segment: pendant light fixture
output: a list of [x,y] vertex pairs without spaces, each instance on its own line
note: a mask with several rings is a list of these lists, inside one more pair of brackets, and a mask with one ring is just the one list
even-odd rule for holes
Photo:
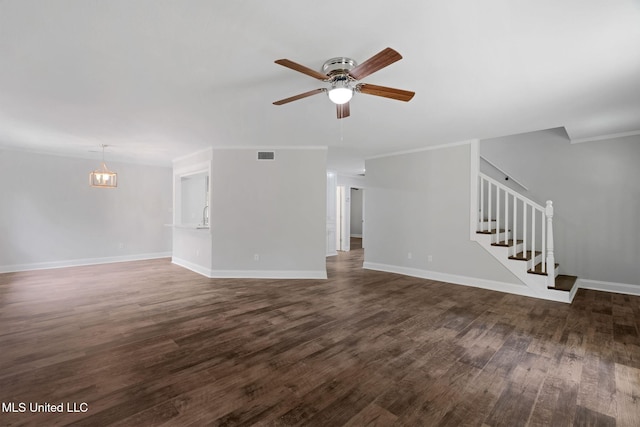
[[93,171],[89,174],[90,182],[90,186],[98,188],[117,188],[117,173],[109,171],[104,160],[104,152],[106,145],[102,144],[102,162],[100,168]]

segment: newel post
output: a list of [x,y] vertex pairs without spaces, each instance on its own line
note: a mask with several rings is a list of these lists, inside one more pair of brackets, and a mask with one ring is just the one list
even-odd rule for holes
[[547,282],[547,286],[555,287],[555,269],[554,246],[552,218],[553,218],[553,208],[552,201],[548,200],[546,203],[545,214],[546,218],[547,230],[547,243],[546,264]]

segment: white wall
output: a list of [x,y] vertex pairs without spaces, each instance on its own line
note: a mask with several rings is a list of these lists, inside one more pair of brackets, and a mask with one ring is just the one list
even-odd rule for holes
[[515,174],[530,189],[526,196],[543,203],[550,198],[554,204],[555,257],[562,273],[577,275],[582,279],[593,281],[640,285],[640,136],[635,136],[604,141],[571,144],[562,128],[481,141],[481,154],[493,162]]
[[90,188],[88,174],[98,167],[101,159],[91,160],[5,150],[0,150],[0,271],[12,271],[157,257],[171,255],[171,229],[164,225],[171,222],[171,193],[172,179],[171,168],[123,163],[107,162],[108,167],[118,173],[118,189]]
[[198,229],[186,227],[175,227],[173,234],[173,241],[172,262],[208,277],[211,276],[212,257],[211,250],[211,243],[212,241],[210,229]]
[[337,173],[334,171],[327,171],[327,185],[326,192],[327,196],[326,217],[326,225],[327,229],[326,234],[327,241],[326,248],[326,256],[333,256],[337,255],[337,228],[338,224],[337,211]]
[[234,277],[326,277],[326,239],[327,227],[326,200],[327,194],[326,149],[275,149],[275,161],[256,161],[258,149],[214,149],[211,175],[212,275]]
[[362,188],[366,188],[366,176],[357,176],[338,174],[337,179],[337,186],[343,186],[347,188],[352,187]]
[[367,160],[366,220],[367,224],[366,234],[365,267],[398,272],[485,287],[492,287],[494,283],[524,286],[519,280],[479,245],[470,239],[470,144],[455,146]]

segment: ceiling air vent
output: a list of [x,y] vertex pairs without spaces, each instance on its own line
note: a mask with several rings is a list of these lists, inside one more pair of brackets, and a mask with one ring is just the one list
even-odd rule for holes
[[271,151],[258,151],[257,154],[257,160],[275,160],[275,152]]

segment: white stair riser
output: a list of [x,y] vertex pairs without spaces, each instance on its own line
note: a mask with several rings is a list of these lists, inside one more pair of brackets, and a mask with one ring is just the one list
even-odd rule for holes
[[480,228],[479,227],[477,231],[481,234],[485,234],[491,236],[491,242],[494,243],[507,240],[511,238],[511,232],[512,231],[508,230],[502,232],[498,232],[491,234],[486,233],[486,230],[484,230]]
[[524,248],[523,243],[520,243],[515,246],[515,253],[514,251],[514,247],[512,246],[505,247],[507,250],[508,248],[508,256],[513,256],[523,251]]
[[532,269],[538,264],[542,262],[542,254],[538,254],[540,255],[536,255],[533,259],[528,262],[530,270],[531,269]]
[[[542,256],[543,255],[539,254],[532,259],[528,260],[513,259],[509,258],[510,261],[517,261],[522,263],[526,263],[527,267],[527,269],[533,269],[535,265],[539,264],[542,260]],[[523,251],[519,251],[516,253],[520,253]],[[522,244],[518,245],[522,247]],[[510,256],[512,256],[510,251]]]
[[524,247],[523,243],[519,243],[515,246],[515,250],[514,252],[513,247],[509,247],[509,256],[513,256],[524,251]]
[[492,229],[496,227],[496,221],[494,220],[490,221],[482,221],[478,223],[477,231],[478,230],[488,230]]
[[508,231],[504,232],[502,232],[491,235],[493,236],[493,242],[495,243],[508,240],[510,237],[510,232]]

